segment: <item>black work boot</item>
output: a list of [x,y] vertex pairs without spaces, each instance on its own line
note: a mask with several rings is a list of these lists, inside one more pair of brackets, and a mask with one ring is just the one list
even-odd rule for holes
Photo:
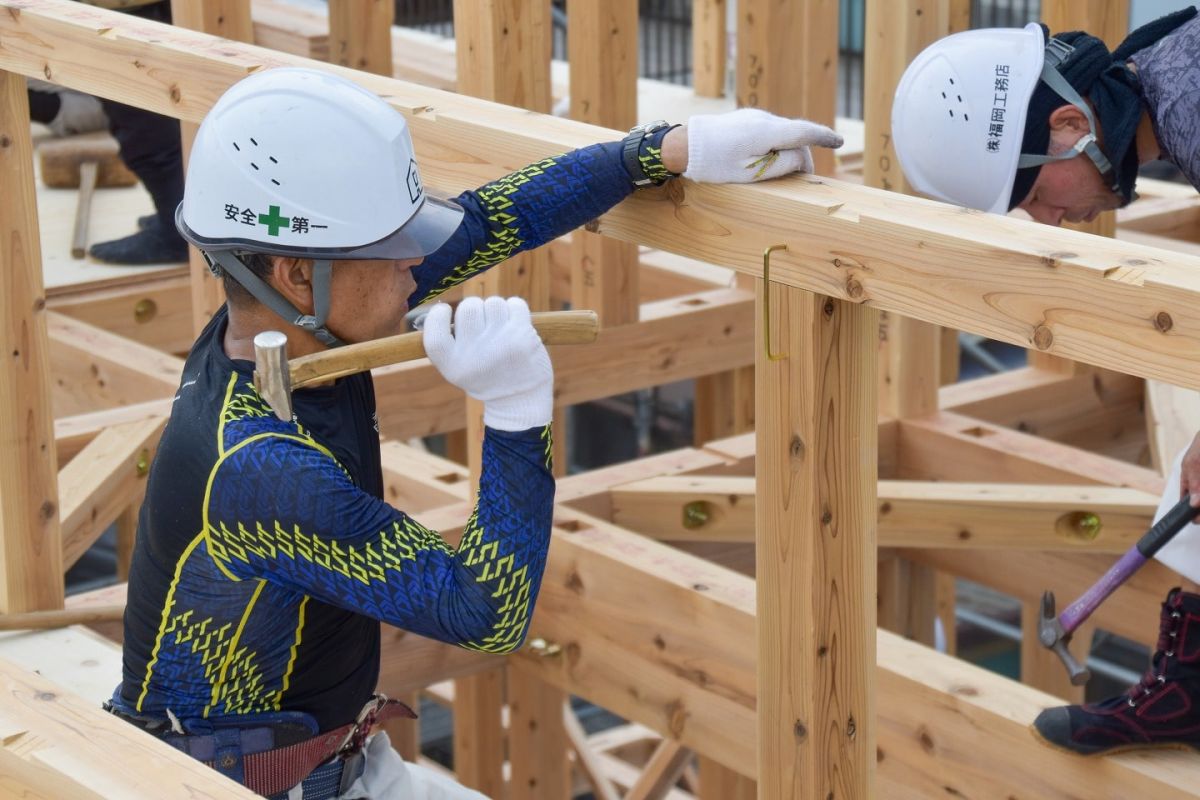
[[93,245],[88,252],[94,259],[108,263],[123,265],[149,265],[186,262],[188,258],[187,244],[174,227],[166,228],[156,216],[136,233],[120,239]]
[[1162,606],[1159,638],[1149,669],[1140,681],[1122,694],[1098,703],[1057,707],[1044,710],[1033,723],[1036,734],[1050,744],[1081,754],[1090,755],[1145,748],[1200,749],[1200,597],[1174,588]]

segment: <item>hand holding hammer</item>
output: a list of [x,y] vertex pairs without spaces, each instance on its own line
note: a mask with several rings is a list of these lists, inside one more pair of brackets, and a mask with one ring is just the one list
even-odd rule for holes
[[[282,332],[266,331],[255,336],[255,387],[281,420],[291,421],[293,413],[291,395],[293,390],[379,367],[425,357],[423,334],[418,331],[333,349],[301,357],[290,363],[286,353],[287,338]],[[572,311],[532,313],[532,325],[546,345],[554,345],[590,343],[596,339],[600,327],[595,311]]]

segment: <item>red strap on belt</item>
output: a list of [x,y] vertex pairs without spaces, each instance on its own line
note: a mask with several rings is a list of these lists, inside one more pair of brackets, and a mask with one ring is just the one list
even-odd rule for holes
[[[296,744],[244,756],[243,761],[245,786],[259,795],[270,796],[288,790],[302,781],[319,766],[337,756],[349,757],[360,750],[374,725],[396,717],[416,719],[417,715],[406,704],[377,695],[363,708],[356,721]],[[209,767],[214,766],[212,762],[206,762]]]

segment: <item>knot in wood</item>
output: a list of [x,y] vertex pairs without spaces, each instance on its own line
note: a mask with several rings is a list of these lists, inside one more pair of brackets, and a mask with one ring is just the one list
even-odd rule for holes
[[801,720],[797,719],[794,723],[794,736],[798,742],[802,742],[806,740],[807,736],[807,729],[805,725]]
[[825,303],[823,307],[823,312],[825,316],[830,318],[834,315],[835,306],[832,299],[826,299]]
[[13,140],[7,135],[0,135],[0,149],[5,149],[11,146]]
[[1037,326],[1033,333],[1033,344],[1040,350],[1047,350],[1052,346],[1054,339],[1053,333],[1048,326],[1043,324]]
[[851,741],[855,740],[857,731],[856,721],[855,721],[854,717],[850,717],[847,722],[846,734]]
[[824,508],[821,517],[821,521],[822,525],[828,525],[832,522],[833,516],[831,512],[828,508]]
[[170,92],[170,98],[173,104],[178,104],[181,100],[181,93],[179,87],[176,85],[172,85]]
[[1173,320],[1170,314],[1164,311],[1160,311],[1155,315],[1154,324],[1157,330],[1163,333],[1167,332],[1173,328]]
[[43,73],[46,79],[52,81],[53,79],[53,75],[50,64],[44,65]]
[[799,436],[793,436],[789,448],[789,455],[791,459],[796,460],[803,458],[806,448]]
[[849,297],[856,300],[861,298],[864,293],[863,285],[856,279],[850,279],[847,283],[846,289]]

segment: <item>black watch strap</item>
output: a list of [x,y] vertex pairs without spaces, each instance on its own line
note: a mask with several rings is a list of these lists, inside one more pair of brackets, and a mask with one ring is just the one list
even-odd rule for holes
[[[672,175],[663,168],[655,171],[660,174],[654,176],[647,174],[646,165],[642,158],[647,155],[647,145],[649,139],[657,145],[661,143],[662,138],[673,126],[662,120],[635,126],[622,141],[622,161],[635,187],[640,188],[652,185],[660,185]],[[656,154],[660,163],[662,155]]]

